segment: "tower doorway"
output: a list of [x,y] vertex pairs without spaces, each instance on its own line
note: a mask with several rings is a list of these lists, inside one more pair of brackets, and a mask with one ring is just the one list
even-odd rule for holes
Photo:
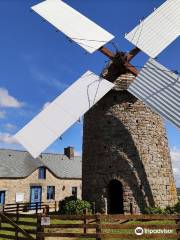
[[108,186],[109,200],[108,212],[111,214],[122,214],[124,213],[123,200],[123,187],[120,181],[116,180],[111,180]]

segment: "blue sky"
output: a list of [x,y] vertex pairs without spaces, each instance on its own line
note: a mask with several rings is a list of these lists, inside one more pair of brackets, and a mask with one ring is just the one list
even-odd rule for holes
[[[44,104],[51,101],[63,91],[81,75],[88,69],[99,74],[108,59],[99,52],[92,54],[86,54],[84,50],[76,44],[70,43],[62,33],[56,32],[55,28],[43,20],[40,16],[30,11],[30,7],[40,2],[39,0],[0,0],[0,28],[1,32],[0,41],[0,141],[0,148],[21,148],[14,140],[12,136],[42,109]],[[127,51],[134,47],[124,38],[124,34],[129,31],[138,24],[139,20],[148,15],[152,12],[154,8],[162,4],[164,0],[96,0],[66,0],[64,1],[116,36],[114,41],[120,50]],[[82,137],[82,123],[77,123],[72,127],[63,135],[63,139],[58,141],[51,145],[48,151],[55,152],[63,152],[64,147],[71,145],[75,147],[77,153],[81,153]],[[178,159],[180,160],[180,131],[171,124],[166,122],[167,133],[175,170],[176,178],[180,186],[180,166]],[[174,43],[158,56],[158,61],[170,69],[177,69],[180,73],[179,58],[179,51],[180,41],[178,38]],[[144,53],[140,53],[133,61],[134,65],[143,65],[148,58]],[[110,44],[106,45],[114,51],[114,47]]]

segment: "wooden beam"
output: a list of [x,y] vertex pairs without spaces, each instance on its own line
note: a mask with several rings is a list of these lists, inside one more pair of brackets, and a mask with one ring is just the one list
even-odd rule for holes
[[141,51],[138,47],[136,47],[130,51],[127,55],[127,60],[126,58],[127,62],[129,62]]
[[8,223],[14,227],[14,228],[18,230],[18,232],[19,232],[25,236],[26,238],[27,236],[27,239],[31,240],[35,240],[32,236],[23,229],[8,217],[4,214],[5,213],[0,212],[1,217],[7,221],[7,223]]
[[115,54],[108,49],[104,47],[99,48],[98,50],[110,59],[112,60],[114,58]]
[[[138,74],[138,72],[136,68],[129,63],[129,61],[141,50],[137,48],[134,48],[134,49],[130,51],[127,55],[127,59],[122,59],[124,67],[130,72],[134,75],[137,76]],[[117,54],[115,54],[108,49],[103,46],[104,47],[99,48],[98,50],[110,59],[113,60],[115,59],[116,55]]]
[[124,63],[125,68],[129,71],[135,76],[137,76],[139,73],[137,69],[132,65],[130,63],[126,62],[127,63]]

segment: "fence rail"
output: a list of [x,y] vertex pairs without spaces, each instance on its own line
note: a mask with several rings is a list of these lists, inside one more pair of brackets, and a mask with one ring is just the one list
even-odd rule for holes
[[[11,239],[30,239],[43,240],[49,237],[56,239],[60,238],[72,238],[79,239],[84,238],[101,240],[102,239],[166,239],[180,239],[180,215],[112,215],[88,214],[86,209],[83,215],[56,215],[49,213],[28,214],[18,213],[18,219],[16,213],[0,213],[0,238]],[[138,227],[142,227],[143,229],[156,230],[170,230],[170,232],[164,233],[146,233],[145,231],[143,235],[136,235],[134,230]],[[47,223],[42,223],[45,218],[49,220]],[[32,238],[28,238],[29,234]]]
[[39,202],[33,203],[29,202],[21,203],[7,204],[1,205],[1,211],[3,212],[10,213],[14,213],[14,212],[18,213],[23,212],[27,212],[31,210],[35,210],[36,213],[40,212],[40,210],[47,209],[48,207],[48,211],[52,211],[57,212],[58,210],[58,201],[54,201],[52,202]]
[[[180,215],[97,215],[89,215],[85,214],[83,215],[64,215],[58,216],[56,215],[51,217],[51,225],[43,227],[43,232],[39,232],[38,236],[42,238],[50,237],[56,239],[59,237],[77,238],[81,238],[104,239],[160,239],[180,239],[179,235],[180,227]],[[171,233],[158,233],[150,234],[146,233],[141,236],[136,235],[134,231],[137,227],[141,227],[146,228],[150,230],[170,230]],[[151,221],[160,221],[160,224],[151,224]],[[64,223],[64,220],[68,221],[76,221],[76,223]],[[118,222],[123,220],[128,220],[129,222],[125,221],[123,222],[127,222],[122,224]],[[56,224],[59,219],[59,221],[63,220],[63,223]],[[168,219],[171,223],[167,224]],[[83,221],[83,223],[79,223],[79,221]],[[138,221],[138,223],[134,223],[134,221]],[[57,229],[54,233],[53,229]],[[76,232],[78,228],[79,232]]]

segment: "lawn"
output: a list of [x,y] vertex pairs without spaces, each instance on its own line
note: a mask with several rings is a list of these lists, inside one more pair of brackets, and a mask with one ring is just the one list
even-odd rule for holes
[[[148,228],[148,225],[153,225],[157,226],[157,225],[161,226],[164,225],[168,225],[175,224],[175,221],[169,220],[164,220],[162,221],[148,221],[144,222],[140,221],[131,221],[127,223],[124,223],[124,225],[135,225],[135,224],[142,227],[145,226]],[[104,229],[103,228],[102,233],[112,233],[129,234],[133,234],[134,236],[134,229],[114,229],[110,230],[106,229]],[[48,229],[48,232],[70,232],[77,233],[81,233],[84,231],[81,229]],[[56,220],[56,224],[64,223],[68,224],[73,223],[81,223],[78,221],[68,221]],[[76,240],[95,240],[95,238],[76,238]],[[91,229],[87,230],[87,233],[95,233],[95,231],[94,229]],[[73,239],[71,238],[56,238],[58,240],[63,239]],[[49,238],[46,238],[46,240],[54,240],[55,238]],[[167,238],[161,238],[161,240],[167,240]],[[105,223],[115,223],[113,222],[102,222]],[[144,240],[147,238],[141,238],[137,238],[140,239]],[[176,233],[176,230],[173,230],[173,233]],[[156,239],[154,238],[150,238],[154,240]],[[110,238],[113,239],[115,238]],[[126,239],[121,239],[124,240]],[[115,224],[117,224],[116,222]],[[130,239],[129,237],[128,239]],[[159,237],[158,239],[160,239]],[[174,239],[176,239],[175,237]]]
[[[175,224],[175,222],[171,220],[164,220],[162,221],[143,221],[145,222],[139,221],[132,221],[122,224],[125,226],[135,224],[142,227],[145,226],[148,228],[148,225],[163,226],[161,225]],[[82,233],[83,231],[83,229],[73,229],[53,228],[50,229],[45,229],[45,232],[51,232],[78,233]],[[114,229],[110,230],[106,229],[102,229],[102,233],[113,233],[130,234],[134,234],[134,229]],[[51,220],[51,224],[75,224],[82,223],[82,221],[72,220]],[[71,239],[80,240],[88,240],[87,238],[61,238],[53,237],[55,238],[49,237],[48,237],[44,240],[58,240],[62,239],[67,240]],[[36,219],[32,218],[21,218],[18,220],[27,222],[32,222],[36,223]],[[23,229],[30,230],[36,229],[35,227],[28,225],[20,225]],[[11,231],[4,231],[0,230],[0,234],[6,234],[8,235],[15,236],[15,233]],[[87,233],[95,233],[95,229],[89,229],[88,228]],[[6,223],[2,223],[2,227],[11,227],[10,225]],[[115,223],[113,220],[113,222],[107,221],[109,222],[102,222],[108,224],[109,223],[118,224],[118,222]],[[0,237],[1,240],[7,240],[7,238],[2,238]],[[141,238],[137,238],[140,239],[144,240],[147,238]],[[96,239],[94,238],[89,238],[89,240],[91,240]],[[172,233],[176,233],[175,229]],[[35,237],[36,236],[32,234],[32,236],[34,236]],[[162,240],[166,238],[161,238]],[[22,236],[20,233],[19,236]],[[153,239],[155,240],[155,238],[150,238]],[[124,240],[126,239],[121,239]]]

